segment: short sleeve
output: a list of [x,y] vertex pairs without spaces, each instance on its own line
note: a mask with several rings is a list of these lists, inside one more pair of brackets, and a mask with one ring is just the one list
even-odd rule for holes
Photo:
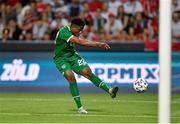
[[69,42],[69,41],[73,36],[73,35],[69,30],[68,28],[65,28],[59,32],[58,37],[59,38],[64,40],[68,42]]

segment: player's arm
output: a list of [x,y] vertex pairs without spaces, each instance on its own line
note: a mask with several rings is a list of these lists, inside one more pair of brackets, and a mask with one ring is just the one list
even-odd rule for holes
[[94,47],[98,47],[106,49],[110,49],[110,46],[106,43],[97,42],[85,39],[81,39],[75,36],[73,36],[70,40],[70,42],[77,44],[84,45],[82,46]]

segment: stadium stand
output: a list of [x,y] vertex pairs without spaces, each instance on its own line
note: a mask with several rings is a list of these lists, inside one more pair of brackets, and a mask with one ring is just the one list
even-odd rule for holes
[[[159,23],[158,24],[159,6],[159,0],[5,0],[0,0],[0,42],[4,43],[9,42],[19,42],[19,41],[35,43],[40,42],[53,42],[56,36],[57,31],[63,26],[69,24],[72,18],[78,16],[86,20],[87,25],[82,35],[82,37],[101,42],[108,41],[114,43],[141,43],[145,44],[146,50],[157,51]],[[179,45],[180,39],[180,17],[180,0],[172,0],[172,9],[172,41],[176,44],[175,46]]]

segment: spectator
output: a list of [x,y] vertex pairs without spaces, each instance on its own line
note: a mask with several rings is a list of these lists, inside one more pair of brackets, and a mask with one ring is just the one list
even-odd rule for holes
[[83,6],[79,3],[79,0],[71,0],[71,2],[68,6],[68,10],[69,10],[68,14],[71,18],[79,16],[80,12],[84,11],[83,10]]
[[6,42],[13,39],[10,38],[10,30],[7,28],[5,28],[2,33],[2,37],[1,41],[5,43]]
[[24,35],[23,40],[25,40],[27,42],[31,42],[35,39],[33,39],[33,34],[31,30],[28,30]]
[[[40,3],[40,1],[38,0],[34,0],[27,6],[29,6],[29,10],[30,10],[33,17],[38,18],[41,14],[41,12],[43,9],[42,9],[39,7]],[[37,5],[38,5],[38,6],[37,7]],[[25,8],[25,7],[24,6],[24,8]],[[39,10],[39,8],[40,8],[40,9]],[[41,10],[41,11],[40,11],[40,10]]]
[[47,31],[46,31],[43,36],[42,39],[42,40],[46,41],[50,41],[51,40],[50,37],[50,33]]
[[114,0],[110,0],[108,3],[108,12],[111,13],[112,13],[117,16],[117,11],[120,5],[121,7],[122,3],[120,1]]
[[180,0],[172,0],[172,13],[177,12],[179,12],[180,14]]
[[131,40],[143,41],[147,39],[148,32],[147,31],[147,25],[148,25],[147,21],[143,19],[143,16],[141,12],[137,12],[135,16],[135,19],[133,23],[132,22],[132,27],[130,28],[130,32],[129,32],[132,39]]
[[12,19],[15,20],[17,20],[17,15],[16,10],[9,5],[6,5],[5,9],[4,13],[5,11],[5,21],[7,22]]
[[86,24],[86,30],[89,34],[90,33],[93,31],[93,20],[94,22],[93,17],[93,13],[89,12],[89,7],[87,3],[85,3],[83,4],[84,10],[84,11],[80,13],[79,17],[85,20]]
[[92,0],[92,1],[88,3],[89,11],[92,12],[96,12],[97,9],[102,9],[103,5],[103,2],[100,0]]
[[9,37],[13,40],[19,40],[20,38],[20,36],[22,32],[18,25],[17,24],[15,20],[11,19],[8,23],[7,27],[9,30]]
[[147,18],[151,18],[151,19],[158,16],[159,10],[159,0],[141,0],[142,5],[144,10],[144,14]]
[[63,15],[61,11],[57,11],[56,13],[55,11],[55,21],[54,19],[51,23],[51,31],[52,29],[51,35],[51,39],[55,39],[56,35],[57,31],[58,33],[59,28],[60,28],[68,24],[68,20],[63,17]]
[[89,32],[88,27],[86,25],[82,33],[81,37],[84,38],[89,38],[87,39],[92,40],[96,37],[94,33],[92,32],[94,31]]
[[93,20],[93,26],[95,31],[98,32],[102,32],[104,26],[106,22],[106,19],[102,17],[101,12],[100,8],[99,10],[98,8],[95,14],[95,16]]
[[3,20],[0,16],[0,39],[2,39],[2,34],[3,30],[5,27],[5,25]]
[[119,21],[120,19],[123,24],[123,30],[126,32],[128,32],[129,28],[129,23],[130,23],[128,15],[126,14],[124,10],[124,6],[122,5],[118,7],[117,14],[117,18]]
[[137,0],[128,0],[128,1],[124,3],[124,7],[125,13],[129,14],[130,15],[135,15],[136,12],[143,12],[143,8],[141,3]]
[[52,29],[58,29],[68,24],[68,20],[64,18],[62,12],[61,11],[57,11],[55,14],[55,20],[52,21],[51,26]]
[[83,19],[85,19],[85,20],[88,26],[89,25],[93,25],[93,13],[90,12],[89,7],[87,3],[84,3],[83,5],[84,11],[80,13],[79,17]]
[[[56,33],[59,29],[61,27],[68,24],[72,17],[78,16],[86,20],[87,24],[86,29],[82,35],[84,37],[88,37],[88,39],[99,41],[106,39],[123,42],[121,40],[135,40],[154,39],[158,39],[158,7],[159,3],[158,0],[7,0],[1,2],[0,7],[0,37],[2,40],[2,32],[4,28],[9,29],[8,35],[9,39],[17,40],[21,39],[23,40],[27,39],[40,40],[47,40],[51,39],[52,41],[56,37]],[[173,9],[178,15],[180,12],[180,0],[173,0],[172,3]],[[177,31],[179,23],[175,22],[176,18],[172,23],[172,25],[177,25],[172,28],[173,34],[179,32]],[[178,39],[176,36],[174,36],[174,39]],[[140,15],[135,13],[139,13],[140,11]],[[17,18],[17,23],[15,22]],[[33,37],[30,36],[33,34]],[[37,18],[42,17],[39,19]]]
[[3,21],[5,25],[6,23],[6,17],[5,19],[6,13],[5,14],[6,9],[5,11],[6,7],[5,3],[0,3],[0,14],[2,21],[2,23]]
[[22,6],[20,2],[18,2],[17,4],[16,2],[15,9],[17,15],[16,16],[17,20],[16,20],[18,23],[18,19],[22,10]]
[[103,29],[101,32],[99,32],[96,31],[92,28],[90,33],[89,30],[87,27],[87,25],[83,31],[82,36],[84,38],[89,38],[87,39],[99,42],[102,42],[106,40],[105,37],[105,33]]
[[90,12],[88,3],[83,3],[83,12]]
[[16,4],[17,4],[21,1],[19,0],[6,0],[6,4],[11,6],[12,7],[16,6]]
[[157,0],[145,0],[147,1],[141,0],[142,6],[143,4],[144,12],[144,18],[145,18],[149,21],[148,25],[148,29],[147,29],[149,34],[148,37],[148,39],[152,40],[157,39],[158,39],[158,32],[159,34],[158,26],[159,28],[158,22],[159,6],[159,1]]
[[47,4],[46,8],[44,13],[42,13],[42,16],[45,12],[47,14],[45,14],[50,22],[51,21],[54,19],[54,11],[53,13],[51,4]]
[[172,37],[174,42],[180,42],[180,18],[178,14],[174,12],[173,14],[172,23]]
[[158,17],[154,17],[148,22],[150,22],[150,26],[148,27],[149,29],[148,28],[149,32],[149,38],[153,40],[154,39],[158,39],[159,29],[159,24]]
[[108,17],[109,15],[108,7],[108,3],[104,3],[101,10],[101,16],[107,20],[110,18]]
[[52,19],[50,18],[49,17],[48,13],[47,12],[43,12],[41,15],[42,20],[48,27],[49,29],[51,24]]
[[47,6],[46,5],[46,4],[41,1],[43,0],[36,0],[36,10],[37,8],[36,12],[37,10],[40,14],[41,13],[45,11]]
[[37,18],[33,15],[32,10],[29,6],[26,6],[24,9],[24,11],[22,11],[21,15],[22,13],[21,18],[19,23],[21,24],[19,24],[20,28],[23,32],[26,32],[28,30],[32,30],[34,24],[36,19]]
[[119,32],[121,32],[123,28],[123,24],[122,24],[121,20],[117,20],[115,15],[112,13],[109,14],[109,19],[105,26],[105,31],[107,35],[106,36],[107,39],[110,40],[112,39],[112,41],[118,38]]
[[40,17],[35,24],[34,26],[33,24],[33,38],[38,40],[42,39],[45,33],[48,29],[48,26],[46,22],[44,22]]
[[50,4],[51,4],[52,8],[52,10],[54,13],[58,11],[60,11],[64,13],[67,13],[68,9],[67,11],[67,7],[62,0],[52,0]]

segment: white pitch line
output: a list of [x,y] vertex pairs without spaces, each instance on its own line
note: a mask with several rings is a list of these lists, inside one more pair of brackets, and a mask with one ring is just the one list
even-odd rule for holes
[[70,114],[56,113],[0,113],[0,115],[9,115],[14,116],[18,115],[21,116],[26,115],[24,116],[41,115],[45,115],[52,116],[50,115],[55,116],[70,116],[75,117],[73,116],[84,117],[82,116],[87,117],[116,117],[120,118],[118,117],[125,118],[130,118],[128,117],[137,118],[157,118],[157,116],[145,115],[141,116],[135,115],[113,115],[99,114]]
[[[49,99],[35,98],[0,98],[0,101],[60,101],[69,102],[74,100],[71,99]],[[91,100],[86,99],[82,99],[83,101],[92,102],[124,102],[122,103],[126,102],[125,103],[129,102],[134,103],[157,103],[157,101],[142,100],[119,100],[121,99],[117,100],[118,99],[114,100],[103,100],[97,99],[99,100],[93,99],[95,100],[89,99]]]
[[[87,99],[82,99],[83,101],[88,102],[110,102],[110,103],[114,102],[127,103],[127,102],[132,103],[153,103],[151,104],[155,103],[154,104],[158,102],[158,101],[142,100],[123,100],[119,99],[111,100],[112,99],[108,100],[98,99],[99,100],[93,99],[94,100],[90,99],[91,100]],[[51,99],[35,98],[0,98],[0,101],[41,101],[39,102],[44,101],[53,101],[51,102],[55,101],[57,101],[70,102],[74,100],[70,99]],[[177,100],[172,101],[173,104],[180,104],[180,99],[175,99]]]
[[[128,117],[133,118],[157,118],[157,116],[149,115],[142,115],[144,116],[140,115],[142,116],[138,115],[114,115],[98,114],[71,114],[55,113],[0,113],[0,115],[11,116],[28,116],[37,115],[41,115],[46,116],[44,115],[53,116],[67,116],[72,117],[70,116],[74,117],[75,116],[80,117],[84,117],[82,116],[87,117],[109,117],[113,118],[111,117],[124,118],[130,118]],[[171,118],[180,118],[179,116],[171,116]]]

